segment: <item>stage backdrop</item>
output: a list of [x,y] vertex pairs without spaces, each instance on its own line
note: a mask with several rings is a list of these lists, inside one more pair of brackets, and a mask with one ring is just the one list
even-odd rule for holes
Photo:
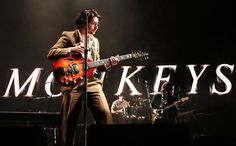
[[[48,60],[46,56],[50,48],[57,40],[63,30],[75,30],[74,20],[76,13],[85,8],[96,8],[102,16],[100,28],[96,35],[100,41],[102,58],[107,58],[112,55],[125,55],[137,50],[149,53],[149,59],[145,60],[132,59],[123,61],[109,72],[104,74],[104,83],[103,88],[110,104],[116,99],[116,95],[123,94],[130,100],[135,98],[150,99],[158,97],[160,85],[165,81],[171,80],[175,85],[176,94],[180,97],[189,96],[189,101],[184,104],[183,112],[192,112],[195,122],[208,136],[236,137],[236,118],[235,67],[235,59],[233,51],[236,46],[235,39],[235,28],[234,24],[235,10],[232,1],[180,0],[153,0],[149,1],[125,0],[53,0],[11,0],[1,2],[0,9],[1,20],[0,25],[1,58],[0,87],[0,112],[36,112],[41,113],[60,112],[60,98],[59,86],[52,79],[52,61]],[[89,122],[93,122],[92,116],[89,114]]]

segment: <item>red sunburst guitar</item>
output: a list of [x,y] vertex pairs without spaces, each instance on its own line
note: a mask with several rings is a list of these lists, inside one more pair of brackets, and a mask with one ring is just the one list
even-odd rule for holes
[[[65,86],[72,86],[81,85],[83,84],[84,72],[84,62],[83,58],[77,58],[73,56],[71,56],[69,57],[61,58],[57,60],[54,61],[53,66],[53,74],[55,79],[60,85]],[[109,62],[109,58],[105,59],[93,62],[91,59],[88,59],[88,64],[87,62],[88,67],[87,72],[87,77],[88,77],[92,76],[97,67],[108,63]],[[138,59],[142,58],[147,59],[148,57],[148,53],[137,51],[137,52],[129,54],[118,56],[118,57],[120,61],[129,59],[133,58]]]

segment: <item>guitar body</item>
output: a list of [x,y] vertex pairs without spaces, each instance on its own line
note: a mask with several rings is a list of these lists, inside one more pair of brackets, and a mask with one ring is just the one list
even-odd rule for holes
[[[53,63],[53,74],[55,78],[56,81],[61,85],[65,86],[69,86],[82,85],[84,81],[83,82],[84,74],[84,61],[83,59],[70,56],[71,57],[61,58],[57,60]],[[96,68],[89,68],[87,71],[87,75],[88,77],[91,76]],[[92,60],[88,58],[88,62],[92,62]]]
[[162,111],[161,113],[162,109],[153,109],[152,112],[151,121],[153,125],[155,123],[157,119],[161,118]]

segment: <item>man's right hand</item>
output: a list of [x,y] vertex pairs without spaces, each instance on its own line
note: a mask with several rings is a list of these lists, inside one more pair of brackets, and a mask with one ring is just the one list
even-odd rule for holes
[[81,45],[77,46],[71,47],[71,54],[78,56],[82,58],[84,57],[84,51],[85,49],[83,45]]

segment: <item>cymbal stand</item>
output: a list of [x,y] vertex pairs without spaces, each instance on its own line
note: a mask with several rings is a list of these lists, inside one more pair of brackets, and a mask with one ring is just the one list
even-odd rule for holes
[[152,116],[152,106],[150,97],[150,93],[148,87],[148,81],[145,81],[145,85],[147,93],[148,102],[149,106],[149,119],[151,122]]

